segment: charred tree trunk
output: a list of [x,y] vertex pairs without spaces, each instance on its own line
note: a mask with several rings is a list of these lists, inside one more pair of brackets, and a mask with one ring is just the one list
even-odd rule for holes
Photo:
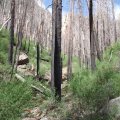
[[13,60],[13,54],[14,40],[14,27],[15,13],[15,0],[12,0],[11,3],[11,20],[10,33],[10,38],[9,51],[9,58],[8,59],[10,64],[12,64]]
[[96,66],[95,61],[95,56],[94,43],[94,37],[93,24],[93,0],[89,0],[89,19],[90,33],[90,48],[91,62],[91,69],[94,70],[95,70]]
[[30,47],[30,37],[29,39],[27,51],[27,55],[29,53]]
[[40,56],[39,43],[37,41],[36,51],[37,49],[37,76],[39,76],[39,66]]
[[52,61],[51,72],[51,76],[52,90],[55,90],[55,97],[58,99],[56,100],[61,100],[61,89],[62,73],[62,68],[61,53],[61,30],[62,14],[62,0],[53,0],[52,7],[53,12],[52,15]]

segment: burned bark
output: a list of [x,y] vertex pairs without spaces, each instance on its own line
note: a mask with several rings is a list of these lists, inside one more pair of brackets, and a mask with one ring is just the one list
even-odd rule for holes
[[91,69],[94,70],[95,70],[96,66],[95,61],[95,56],[94,43],[94,37],[93,24],[93,0],[89,0],[89,19],[90,33],[90,48],[91,62]]
[[51,76],[52,90],[55,90],[55,97],[58,99],[56,100],[61,100],[61,88],[62,72],[62,68],[61,53],[61,30],[62,14],[62,0],[53,0],[52,7],[53,12],[52,15],[52,61],[51,72]]

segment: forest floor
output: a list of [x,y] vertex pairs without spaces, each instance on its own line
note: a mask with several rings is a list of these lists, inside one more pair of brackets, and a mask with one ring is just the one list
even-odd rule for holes
[[[35,78],[36,72],[36,56],[35,45],[31,44],[29,54],[27,54],[30,63],[18,66],[17,71],[17,78],[15,73],[15,76],[13,76],[13,80],[11,81],[10,82],[11,66],[9,66],[7,59],[8,54],[9,34],[7,31],[4,30],[0,32],[0,94],[1,92],[0,96],[0,120],[15,120],[19,119],[28,120],[40,120],[38,119],[47,120],[59,120],[60,110],[62,108],[66,108],[71,109],[70,97],[71,93],[69,92],[68,91],[69,82],[66,81],[67,69],[67,58],[68,57],[64,56],[63,67],[63,74],[62,79],[63,77],[62,86],[62,100],[65,102],[57,103],[54,101],[54,97],[51,95],[50,88],[50,65],[51,65],[49,53],[45,50],[42,52],[41,57],[42,59],[49,60],[47,61],[41,60],[40,63],[40,72],[39,70],[40,75],[39,78]],[[42,88],[43,93],[41,93],[31,88],[31,84],[32,85],[41,90]],[[73,68],[78,68],[78,62],[77,58],[74,58],[75,63],[74,61],[73,65],[76,66]],[[25,79],[23,80],[27,80],[23,84],[20,80],[19,82],[19,77]],[[22,54],[26,53],[25,49],[23,52],[22,50]],[[78,69],[74,69],[74,72],[77,72]],[[63,106],[62,103],[66,103]],[[56,106],[61,106],[61,108],[60,108]],[[24,43],[23,46],[24,48]]]
[[[50,83],[50,69],[51,59],[49,54],[46,49],[42,51],[41,58],[49,61],[40,60],[40,72],[39,70],[40,76],[36,76],[36,54],[35,45],[31,43],[29,54],[27,54],[29,61],[28,65],[19,66],[17,74],[17,78],[15,72],[13,78],[10,82],[11,71],[11,67],[8,63],[7,57],[8,55],[9,33],[4,30],[0,32],[0,120],[113,120],[115,119],[105,117],[98,114],[101,109],[107,104],[109,100],[113,99],[120,96],[120,59],[119,61],[120,53],[120,43],[113,44],[112,46],[107,49],[103,55],[103,58],[101,62],[97,60],[96,63],[96,71],[92,72],[88,69],[84,68],[80,69],[78,59],[77,57],[73,57],[73,78],[69,81],[66,80],[67,64],[67,56],[63,56],[63,71],[62,92],[62,99],[60,103],[55,101],[54,97],[51,92]],[[26,53],[26,51],[24,50],[21,52]],[[25,45],[23,42],[23,47]]]

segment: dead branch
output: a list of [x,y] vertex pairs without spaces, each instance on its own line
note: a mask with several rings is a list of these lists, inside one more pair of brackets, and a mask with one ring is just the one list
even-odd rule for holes
[[48,5],[46,8],[46,10],[51,6],[53,5],[51,4],[52,5]]
[[0,29],[0,32],[6,24],[12,19],[10,18],[8,18],[5,22]]
[[113,50],[112,49],[111,54],[109,59],[109,63],[111,61],[112,57]]

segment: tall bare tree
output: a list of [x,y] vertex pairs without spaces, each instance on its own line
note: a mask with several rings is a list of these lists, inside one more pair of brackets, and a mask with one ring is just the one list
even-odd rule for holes
[[117,40],[117,33],[116,26],[115,13],[114,8],[114,4],[113,0],[111,0],[112,8],[113,19],[114,27],[114,38],[116,42]]
[[90,48],[91,62],[91,69],[94,70],[96,66],[95,63],[95,49],[94,45],[95,45],[94,41],[94,37],[93,24],[93,0],[89,0],[89,19],[90,33]]
[[71,0],[70,3],[70,21],[69,34],[69,41],[68,45],[69,43],[68,48],[68,61],[67,65],[68,63],[67,74],[67,78],[68,80],[71,79],[72,73],[72,63],[73,49],[73,40],[74,38],[73,29],[74,15],[74,0]]
[[37,77],[39,77],[39,73],[40,61],[40,53],[39,42],[36,43],[36,47],[37,59],[36,63],[37,61]]
[[9,51],[9,58],[8,59],[10,64],[12,64],[13,60],[13,53],[14,39],[14,27],[15,13],[15,0],[12,0],[11,3],[11,20],[10,33],[10,38]]
[[62,73],[62,68],[61,53],[61,30],[62,14],[62,0],[53,0],[52,3],[52,12],[53,10],[52,15],[52,60],[51,73],[51,77],[52,89],[56,90],[55,91],[55,97],[57,97],[57,100],[61,100],[61,89]]

